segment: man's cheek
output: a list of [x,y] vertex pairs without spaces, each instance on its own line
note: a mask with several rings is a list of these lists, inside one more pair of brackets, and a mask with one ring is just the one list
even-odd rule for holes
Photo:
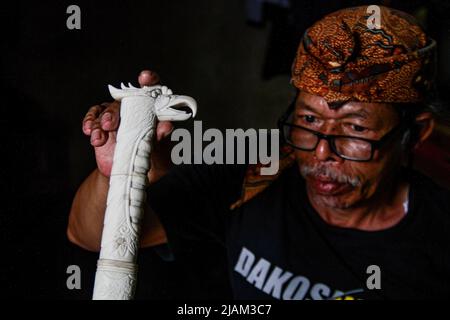
[[310,157],[312,153],[313,152],[309,152],[298,150],[296,149],[294,152],[295,158],[298,163],[301,164],[305,163],[309,156]]
[[357,193],[360,199],[359,200],[367,199],[371,197],[375,192],[379,183],[381,175],[378,167],[374,167],[370,166],[368,167],[364,166],[363,168],[358,168],[357,173],[359,180],[359,186],[355,189],[355,193]]
[[318,163],[314,156],[314,152],[298,150],[295,150],[294,153],[296,161],[299,166],[299,168],[302,166],[308,166],[313,167],[317,165]]

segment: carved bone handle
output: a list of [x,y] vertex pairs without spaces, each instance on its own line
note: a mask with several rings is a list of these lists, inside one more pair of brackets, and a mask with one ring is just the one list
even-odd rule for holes
[[150,168],[150,158],[152,138],[155,130],[156,118],[173,121],[184,120],[190,117],[190,114],[170,107],[177,105],[185,105],[191,108],[193,117],[196,112],[196,104],[194,99],[186,96],[176,96],[166,87],[156,86],[140,88],[122,86],[122,91],[110,86],[110,91],[115,100],[121,100],[120,125],[117,134],[117,142],[114,154],[102,236],[100,256],[98,260],[93,299],[112,299],[127,300],[133,298],[136,285],[137,273],[137,267],[136,262],[139,244],[140,229],[146,198],[145,188],[148,182],[147,175]]

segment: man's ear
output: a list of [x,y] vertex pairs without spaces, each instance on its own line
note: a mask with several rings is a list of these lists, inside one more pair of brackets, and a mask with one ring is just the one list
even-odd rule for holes
[[423,112],[416,116],[415,121],[416,125],[416,129],[417,131],[415,137],[416,138],[414,142],[415,143],[414,148],[416,148],[422,144],[425,140],[429,138],[429,137],[433,131],[435,126],[435,120],[431,112]]

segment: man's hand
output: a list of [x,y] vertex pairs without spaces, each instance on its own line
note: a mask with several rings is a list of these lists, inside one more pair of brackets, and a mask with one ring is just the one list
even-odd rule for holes
[[[120,121],[120,102],[115,101],[110,103],[104,103],[91,107],[88,111],[82,122],[82,129],[85,135],[90,136],[90,143],[94,148],[97,165],[100,173],[106,177],[109,177],[111,172],[117,133]],[[157,124],[155,149],[151,153],[151,169],[149,174],[149,178],[151,182],[155,181],[167,171],[170,165],[170,161],[168,153],[168,146],[169,142],[164,138],[168,136],[173,129],[173,125],[167,121],[162,121]],[[139,74],[138,81],[141,86],[150,86],[159,84],[159,76],[154,72],[148,70],[144,70]]]
[[[120,122],[120,103],[112,102],[92,107],[85,116],[82,127],[84,133],[90,137],[91,144],[94,148],[98,169],[93,171],[80,186],[73,201],[67,231],[67,235],[70,241],[88,250],[99,252],[105,211],[109,186],[109,177],[111,173],[113,157],[116,141],[117,130]],[[151,169],[148,176],[150,182],[154,182],[168,171],[171,163],[169,149],[170,139],[163,139],[169,135],[173,127],[170,122],[158,122],[156,132],[156,140],[151,155]],[[145,247],[161,244],[167,241],[165,232],[159,220],[148,205],[144,207],[146,211],[142,228],[140,245]],[[142,71],[138,80],[141,86],[158,84],[159,78],[156,73],[149,71]]]

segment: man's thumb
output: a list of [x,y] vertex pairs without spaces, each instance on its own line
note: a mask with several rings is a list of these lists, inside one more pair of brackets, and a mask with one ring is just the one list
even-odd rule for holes
[[138,79],[139,84],[141,87],[146,86],[152,86],[158,84],[160,80],[159,76],[157,73],[150,70],[144,70],[139,74]]

